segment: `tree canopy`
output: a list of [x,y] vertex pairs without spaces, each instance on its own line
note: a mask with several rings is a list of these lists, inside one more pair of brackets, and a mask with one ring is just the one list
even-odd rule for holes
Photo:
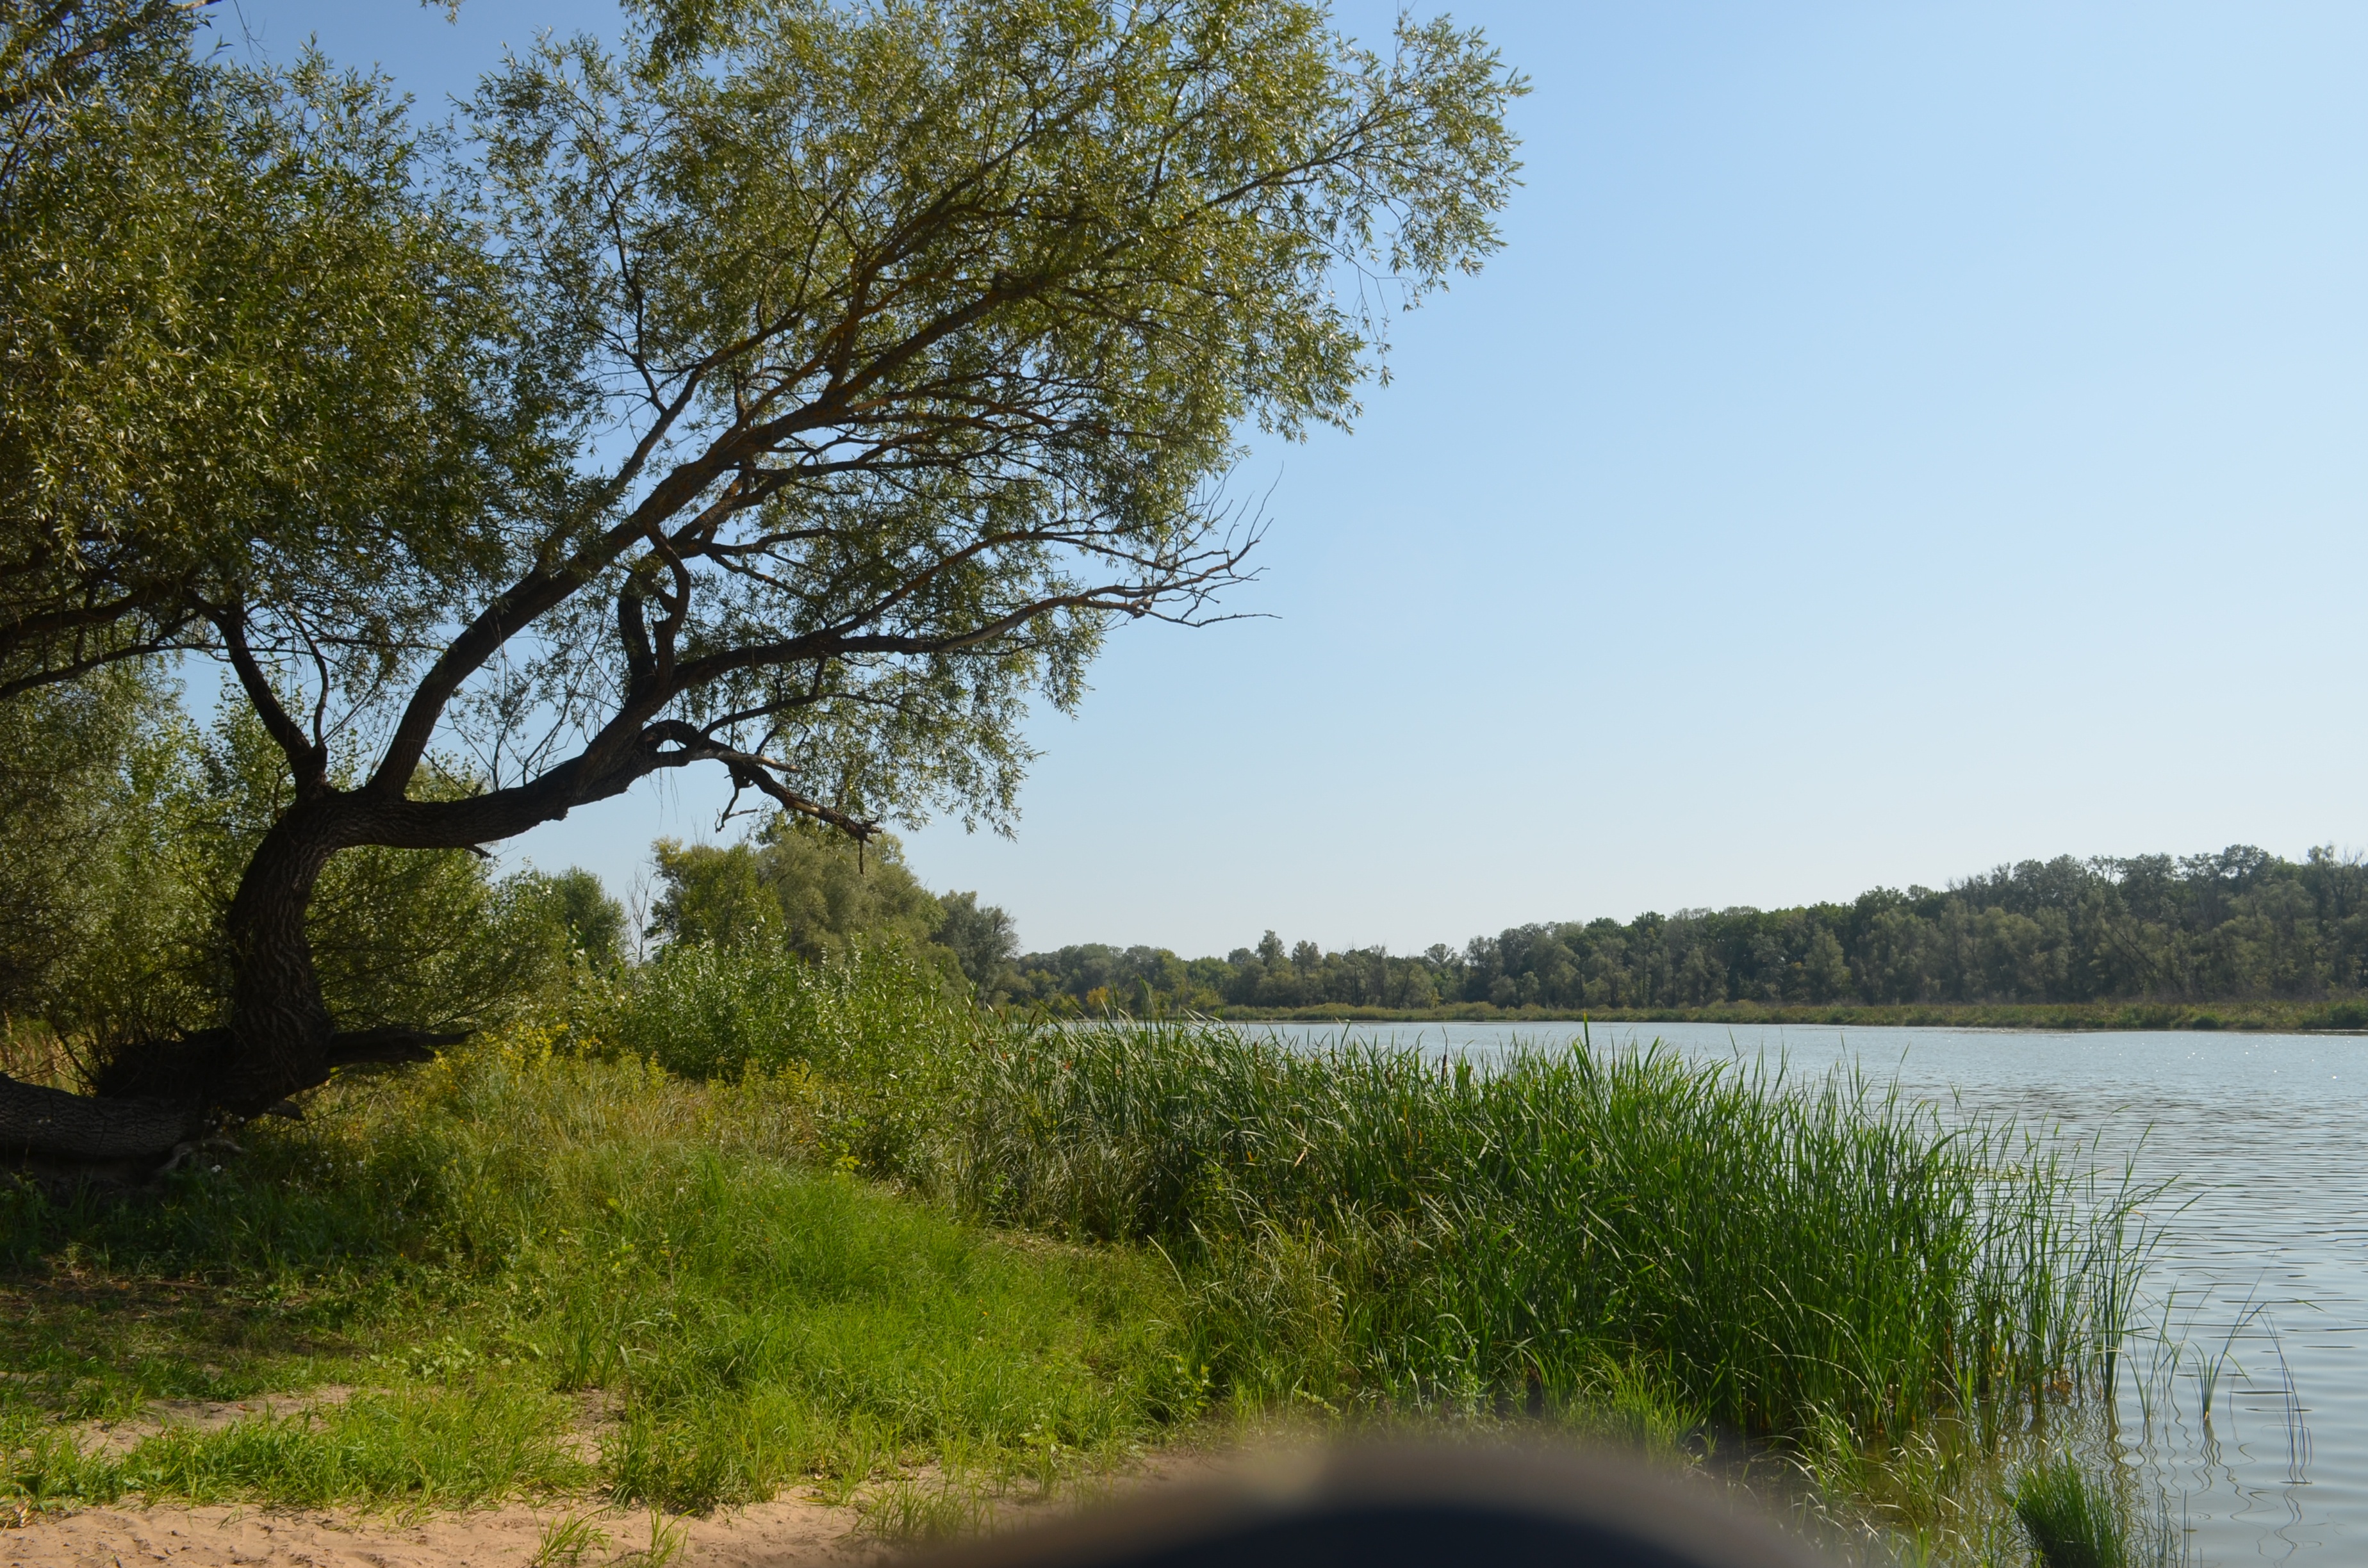
[[0,277],[11,469],[0,478],[0,656],[14,688],[162,645],[222,659],[290,781],[223,912],[232,1004],[219,1032],[156,1045],[142,1092],[159,1103],[248,1115],[347,1062],[417,1052],[421,1033],[341,1017],[322,987],[305,911],[331,860],[350,849],[459,850],[519,833],[665,769],[712,762],[786,812],[869,840],[886,816],[1008,824],[1028,754],[1017,722],[1030,699],[1068,709],[1114,620],[1214,619],[1259,530],[1224,487],[1247,433],[1348,425],[1386,348],[1386,322],[1486,257],[1517,167],[1503,113],[1521,85],[1478,34],[1408,18],[1380,51],[1342,40],[1307,0],[642,0],[617,44],[549,38],[486,79],[450,142],[418,133],[388,86],[309,58],[287,72],[250,71],[191,53],[186,21],[118,0],[7,13],[0,56],[63,60],[77,47],[58,16],[133,20],[16,119]]
[[463,585],[502,559],[487,512],[501,486],[557,455],[544,440],[551,415],[522,369],[521,327],[464,200],[434,182],[433,151],[382,82],[337,71],[311,52],[289,69],[247,68],[202,52],[198,7],[144,0],[0,0],[0,695],[164,648],[222,646],[220,626],[250,602],[285,606],[313,634],[308,652],[344,649],[347,681],[384,673],[396,650],[425,637]]
[[668,941],[733,946],[757,941],[815,960],[837,956],[859,937],[900,941],[916,949],[929,941],[944,917],[939,905],[907,868],[894,836],[884,835],[868,849],[818,824],[776,814],[750,839],[727,846],[685,846],[672,839],[657,840],[654,851],[662,887],[654,913],[652,934]]

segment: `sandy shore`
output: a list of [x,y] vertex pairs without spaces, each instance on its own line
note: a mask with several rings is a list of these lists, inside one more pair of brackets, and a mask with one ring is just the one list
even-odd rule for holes
[[[564,1506],[510,1506],[495,1509],[404,1517],[315,1509],[265,1509],[248,1506],[103,1507],[35,1516],[0,1530],[0,1568],[134,1568],[148,1562],[191,1568],[267,1565],[275,1568],[460,1568],[465,1565],[524,1565],[534,1558],[552,1522],[572,1513]],[[874,1562],[885,1554],[878,1541],[853,1535],[855,1511],[795,1499],[666,1522],[685,1529],[684,1550],[673,1562],[700,1568],[755,1568],[758,1564],[855,1564]],[[599,1511],[580,1505],[575,1510],[609,1539],[583,1553],[586,1568],[637,1556],[649,1543],[649,1515]],[[0,1527],[22,1517],[0,1504]]]

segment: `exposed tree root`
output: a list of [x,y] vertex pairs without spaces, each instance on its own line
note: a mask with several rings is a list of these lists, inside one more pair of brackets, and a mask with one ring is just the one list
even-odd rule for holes
[[188,1102],[141,1097],[106,1097],[74,1095],[0,1075],[0,1157],[51,1190],[88,1183],[108,1186],[141,1186],[154,1180],[182,1145],[197,1143],[209,1131],[207,1113]]
[[[221,1136],[224,1127],[247,1119],[247,1108],[221,1106],[207,1090],[224,1080],[236,1048],[229,1029],[209,1029],[173,1040],[148,1042],[114,1051],[96,1074],[91,1094],[82,1096],[0,1075],[0,1168],[14,1168],[54,1194],[83,1187],[142,1187],[209,1148],[236,1149]],[[340,1067],[425,1062],[467,1036],[393,1026],[332,1033],[322,1052],[320,1072],[311,1081],[283,1085],[254,1114],[300,1115],[290,1096],[316,1086]]]

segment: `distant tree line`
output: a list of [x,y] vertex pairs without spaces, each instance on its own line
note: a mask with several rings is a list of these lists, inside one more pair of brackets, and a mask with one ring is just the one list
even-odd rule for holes
[[[2058,1004],[2321,998],[2361,992],[2368,976],[2368,864],[2322,847],[2292,861],[2247,846],[2188,858],[2026,861],[1935,890],[1873,890],[1849,903],[1526,925],[1415,954],[1286,943],[1273,932],[1219,959],[1092,943],[1021,955],[1009,915],[970,892],[930,892],[890,835],[867,845],[777,812],[734,844],[655,843],[649,903],[629,913],[588,870],[509,873],[463,851],[367,849],[339,858],[309,911],[309,932],[325,985],[342,1016],[369,1021],[421,1017],[461,1029],[494,1023],[568,984],[679,945],[780,949],[814,960],[887,942],[985,1003],[1071,1012],[1278,1011],[1315,1007],[1600,1011],[1770,1005]],[[104,1078],[122,1040],[218,1026],[231,988],[221,918],[244,856],[286,805],[289,772],[251,716],[232,709],[201,729],[154,671],[127,665],[24,695],[0,711],[0,1057],[37,1068],[47,1040],[74,1062],[63,1078]],[[475,786],[458,767],[431,784],[457,797]]]
[[1086,944],[1017,957],[981,987],[1015,1004],[1138,1012],[1184,1008],[1286,1009],[1330,1005],[1413,1010],[1475,1004],[1565,1011],[1704,1006],[1724,1004],[2071,1003],[2149,998],[2192,1000],[2319,996],[2361,989],[2368,964],[2368,865],[2320,847],[2298,862],[2243,845],[2213,855],[2021,861],[1945,888],[1873,889],[1853,901],[1768,911],[1747,907],[1524,926],[1406,956],[1375,948],[1326,952],[1306,940],[1288,946],[1273,933],[1224,957],[1185,960],[1164,949]]

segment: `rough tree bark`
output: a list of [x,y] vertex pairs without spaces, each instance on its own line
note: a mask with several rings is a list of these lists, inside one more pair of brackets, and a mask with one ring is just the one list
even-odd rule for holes
[[88,1176],[122,1182],[144,1181],[184,1149],[206,1135],[206,1118],[186,1103],[142,1098],[98,1098],[23,1083],[0,1075],[0,1148],[17,1167],[43,1176]]

